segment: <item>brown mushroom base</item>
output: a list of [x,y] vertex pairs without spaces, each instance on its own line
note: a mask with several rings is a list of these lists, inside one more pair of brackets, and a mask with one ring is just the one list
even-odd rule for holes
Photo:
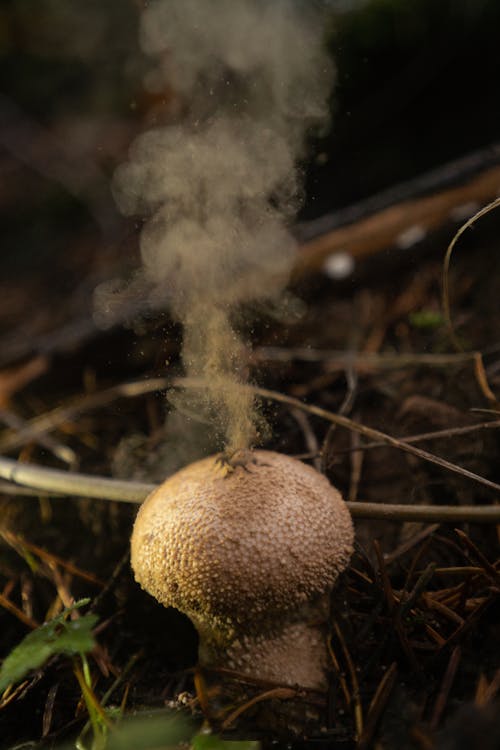
[[234,639],[228,646],[223,647],[201,638],[199,649],[199,660],[202,667],[227,669],[255,679],[281,685],[322,691],[327,689],[326,673],[328,662],[325,628],[316,623],[292,622],[278,628],[257,634],[242,634]]
[[303,623],[296,623],[286,627],[280,634],[256,637],[243,636],[240,640],[233,642],[227,652],[228,667],[246,674],[288,686],[298,686],[322,691],[327,688],[326,673],[326,659],[325,634],[321,628]]
[[248,738],[254,730],[286,737],[305,737],[317,734],[324,721],[328,683],[327,674],[329,662],[327,643],[326,611],[327,597],[321,597],[314,606],[308,605],[305,612],[297,611],[296,616],[304,619],[280,622],[279,616],[275,617],[273,625],[258,633],[242,632],[224,645],[201,635],[199,649],[199,663],[213,690],[212,718],[218,715],[220,722],[214,721],[214,729],[231,729],[224,722],[238,706],[245,708],[237,723],[240,736]]

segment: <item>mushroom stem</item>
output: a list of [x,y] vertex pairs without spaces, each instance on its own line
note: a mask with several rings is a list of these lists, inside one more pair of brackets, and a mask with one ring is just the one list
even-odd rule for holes
[[226,668],[250,677],[254,677],[283,685],[323,691],[327,688],[327,678],[326,674],[328,659],[326,644],[326,628],[315,622],[293,622],[285,625],[280,629],[261,634],[251,635],[243,633],[224,648],[218,648],[212,643],[200,639],[199,656],[200,665],[209,668]]

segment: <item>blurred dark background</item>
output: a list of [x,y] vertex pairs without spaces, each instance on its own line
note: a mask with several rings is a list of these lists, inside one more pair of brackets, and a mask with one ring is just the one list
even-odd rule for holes
[[[151,63],[139,49],[138,32],[141,3],[135,0],[3,0],[0,9],[0,212],[3,238],[0,283],[0,333],[8,330],[42,290],[60,294],[61,306],[77,305],[76,298],[89,299],[88,289],[123,265],[132,267],[136,261],[136,226],[120,216],[111,197],[110,180],[116,165],[123,161],[135,134],[166,120],[175,112],[175,95],[151,84]],[[312,136],[304,165],[306,191],[300,220],[308,220],[350,204],[495,141],[500,130],[499,81],[500,5],[497,0],[374,0],[351,2],[339,0],[326,3],[328,19],[325,36],[337,69],[336,85],[331,97],[332,122],[328,132]],[[85,278],[89,284],[70,299]]]
[[496,83],[500,72],[500,4],[494,0],[374,0],[359,4],[357,9],[337,16],[328,43],[337,67],[337,84],[332,97],[332,126],[309,170],[307,216],[317,216],[338,206],[353,202],[496,141],[500,132],[500,109]]

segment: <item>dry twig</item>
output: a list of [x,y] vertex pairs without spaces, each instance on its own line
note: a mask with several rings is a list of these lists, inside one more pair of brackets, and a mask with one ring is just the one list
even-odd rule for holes
[[[50,469],[35,465],[28,465],[0,456],[0,476],[17,485],[31,489],[31,494],[35,496],[42,494],[58,497],[74,496],[129,503],[140,504],[159,485],[130,481],[115,480],[104,477],[73,473]],[[472,506],[392,504],[356,501],[347,504],[353,517],[395,522],[418,521],[445,523],[467,522],[485,524],[500,523],[500,505],[482,505]]]

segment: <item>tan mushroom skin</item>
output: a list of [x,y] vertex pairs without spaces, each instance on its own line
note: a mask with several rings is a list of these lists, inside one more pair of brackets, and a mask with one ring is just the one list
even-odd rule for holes
[[200,636],[199,656],[201,665],[233,669],[258,678],[311,688],[324,689],[327,658],[325,634],[321,625],[330,591],[338,575],[347,565],[352,554],[353,532],[350,514],[340,494],[323,475],[300,461],[275,452],[257,450],[228,464],[213,456],[189,465],[171,477],[150,495],[139,510],[131,539],[131,560],[136,580],[161,603],[184,612],[193,622]]

